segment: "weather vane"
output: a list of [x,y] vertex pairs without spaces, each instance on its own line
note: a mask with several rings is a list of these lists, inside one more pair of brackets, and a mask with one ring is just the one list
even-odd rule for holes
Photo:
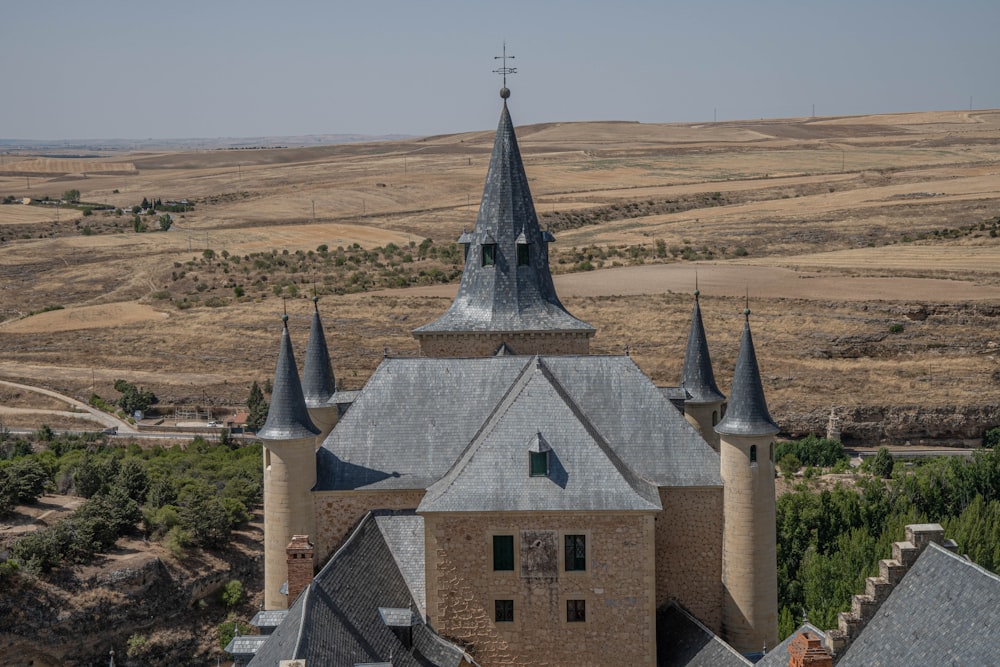
[[514,55],[508,56],[506,53],[506,45],[504,40],[503,47],[503,56],[494,56],[494,60],[498,59],[502,60],[502,66],[492,71],[503,76],[503,87],[501,90],[501,97],[505,99],[509,97],[510,93],[506,83],[506,76],[509,74],[517,74],[517,67],[508,67],[506,63],[507,59],[515,59]]

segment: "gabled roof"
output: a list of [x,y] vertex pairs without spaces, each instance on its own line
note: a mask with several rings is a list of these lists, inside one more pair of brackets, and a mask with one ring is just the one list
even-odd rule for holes
[[[417,511],[424,512],[563,510],[661,510],[657,488],[627,467],[546,368],[543,359],[537,356],[534,363],[517,381],[451,470],[429,488]],[[547,453],[548,476],[529,476],[529,451]],[[538,419],[544,413],[544,426]]]
[[295,361],[287,324],[287,314],[283,318],[283,327],[279,354],[267,418],[263,427],[257,434],[262,440],[293,440],[317,435],[320,431],[312,422],[308,413]]
[[[385,358],[348,411],[326,439],[318,453],[316,490],[377,489],[426,489],[448,472],[498,409],[519,378],[533,368],[536,358],[528,356],[500,356],[469,359],[433,358]],[[549,401],[563,411],[571,404],[595,433],[587,436],[594,444],[600,438],[623,464],[649,482],[659,486],[721,486],[718,456],[628,356],[541,356],[541,363],[565,396],[548,393]],[[539,431],[551,442],[556,418],[548,412],[550,404],[519,407],[525,434],[520,444]]]
[[766,403],[749,323],[749,308],[745,312],[746,319],[739,350],[730,397],[725,416],[715,428],[716,433],[743,436],[769,435],[777,433],[780,429],[770,416]]
[[725,397],[719,389],[716,384],[701,314],[698,291],[696,291],[691,325],[683,365],[681,386],[689,392],[690,397],[687,401],[693,404],[712,403],[724,401]]
[[753,664],[675,603],[671,603],[657,610],[656,619],[656,633],[657,667],[748,667]]
[[880,667],[892,665],[996,665],[1000,650],[997,638],[1000,633],[1000,577],[932,542],[927,547],[838,662],[838,667]]
[[276,665],[282,660],[305,660],[307,664],[335,667],[352,667],[357,664],[385,662],[391,657],[395,667],[433,666],[438,667],[458,667],[465,655],[461,649],[442,638],[421,621],[412,627],[413,649],[408,649],[384,619],[378,608],[404,610],[416,607],[414,600],[392,554],[381,526],[392,522],[392,515],[380,513],[386,520],[377,522],[375,513],[369,513],[293,604],[284,620],[259,650],[249,664],[255,667]]
[[[545,237],[540,230],[510,115],[505,102],[500,119],[475,228],[470,235],[463,234],[459,242],[471,243],[457,296],[448,311],[437,320],[414,330],[414,335],[449,332],[505,332],[570,331],[592,333],[595,328],[569,314],[558,299],[549,270],[547,244],[552,235]],[[522,243],[530,245],[529,265],[518,267],[516,246],[523,233]],[[494,265],[483,266],[480,244],[496,244]]]
[[314,310],[304,365],[302,380],[303,391],[307,407],[312,408],[326,407],[336,390],[335,378],[322,324],[318,308],[318,299],[314,297]]

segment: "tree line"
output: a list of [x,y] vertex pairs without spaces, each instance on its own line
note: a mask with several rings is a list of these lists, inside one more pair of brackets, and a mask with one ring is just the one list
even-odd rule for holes
[[0,577],[22,568],[32,573],[44,573],[63,564],[87,563],[96,555],[112,548],[120,536],[131,534],[161,541],[178,556],[190,547],[221,548],[228,544],[232,530],[246,523],[262,499],[262,458],[260,444],[243,447],[196,438],[186,446],[140,448],[137,444],[108,444],[92,436],[54,436],[36,453],[22,440],[5,440],[0,450],[0,517],[11,515],[17,505],[34,503],[45,491],[82,497],[86,501],[70,515],[49,527],[35,531],[9,545],[10,560],[0,564]]
[[997,450],[976,452],[972,458],[942,457],[903,464],[885,452],[865,462],[850,483],[840,483],[831,489],[818,489],[805,482],[777,500],[777,555],[779,599],[779,637],[785,638],[800,625],[804,616],[822,630],[837,627],[837,612],[850,610],[851,595],[864,592],[864,578],[878,575],[878,560],[891,557],[891,543],[904,539],[904,526],[913,523],[941,523],[947,537],[958,543],[960,553],[968,554],[976,563],[995,572],[1000,568],[1000,454]]

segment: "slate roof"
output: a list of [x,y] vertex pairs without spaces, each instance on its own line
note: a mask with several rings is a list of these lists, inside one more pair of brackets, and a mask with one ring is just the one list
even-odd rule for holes
[[[593,334],[594,327],[571,316],[560,302],[554,288],[548,264],[548,243],[553,237],[540,230],[510,115],[505,101],[501,115],[475,227],[471,234],[461,236],[460,242],[470,244],[458,293],[448,311],[435,321],[414,330],[414,335],[448,332],[504,332],[574,331]],[[521,234],[530,249],[528,265],[518,267],[516,247]],[[482,266],[482,244],[496,244],[494,266]]]
[[302,377],[303,392],[307,407],[312,408],[326,407],[336,390],[335,378],[320,315],[318,309],[318,299],[314,297],[314,309]]
[[426,616],[425,560],[425,550],[423,518],[411,513],[395,513],[390,515],[376,514],[375,519],[400,572],[416,605],[416,609],[422,616]]
[[826,633],[810,623],[806,622],[788,637],[773,648],[769,648],[767,653],[756,663],[757,667],[788,667],[790,658],[788,648],[793,639],[805,631],[809,631],[821,638],[825,637]]
[[753,664],[675,603],[672,603],[658,609],[656,617],[657,667],[746,667]]
[[257,435],[264,440],[293,440],[317,435],[320,431],[312,422],[308,413],[294,357],[293,349],[288,330],[286,314],[284,320],[280,348],[267,418],[264,425]]
[[892,665],[997,665],[1000,650],[997,638],[1000,633],[1000,577],[932,542],[920,556],[839,661],[838,667],[880,667]]
[[701,314],[698,292],[696,290],[691,325],[682,370],[681,386],[689,392],[690,396],[687,400],[693,404],[714,403],[724,401],[726,397],[722,393],[716,384]]
[[381,522],[370,512],[291,607],[286,618],[259,650],[249,664],[254,667],[276,665],[282,660],[304,660],[309,664],[337,667],[385,661],[391,656],[395,667],[435,666],[452,667],[458,666],[465,654],[461,649],[443,639],[421,621],[412,628],[413,648],[408,650],[394,630],[383,621],[379,608],[409,609],[416,606],[413,598],[391,552],[380,526],[392,521],[392,514],[380,513],[386,518]]
[[279,610],[262,610],[258,611],[250,622],[250,624],[258,628],[273,628],[278,626],[287,614],[287,610],[283,609]]
[[[429,358],[386,358],[317,453],[317,490],[374,489],[427,489],[447,473],[479,435],[487,423],[522,433],[526,453],[528,437],[540,432],[554,443],[563,424],[574,424],[579,433],[587,432],[589,458],[605,446],[634,477],[659,486],[721,486],[718,456],[628,356],[559,356],[548,357],[504,356],[469,359]],[[508,421],[503,421],[506,397],[513,395],[519,378],[533,372],[539,363],[550,376],[538,386],[538,400],[520,402]]]
[[769,414],[763,389],[749,322],[749,308],[745,312],[746,318],[729,401],[724,418],[715,427],[716,433],[743,436],[769,435],[777,433],[780,429]]
[[[662,510],[656,487],[629,469],[566,394],[540,357],[536,357],[517,381],[450,471],[430,487],[417,509],[421,512],[564,510]],[[547,452],[548,476],[529,476],[529,451]],[[538,420],[539,409],[544,410],[544,423]]]

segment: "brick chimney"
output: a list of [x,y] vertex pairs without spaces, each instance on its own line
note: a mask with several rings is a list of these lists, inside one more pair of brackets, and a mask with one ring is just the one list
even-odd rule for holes
[[309,586],[313,579],[314,573],[314,547],[309,541],[309,535],[293,535],[291,542],[286,546],[287,578],[288,591],[287,600],[288,608],[292,605],[302,591]]
[[806,630],[795,636],[788,646],[789,657],[789,667],[833,667],[833,659],[831,654],[825,649],[821,638],[813,632]]

